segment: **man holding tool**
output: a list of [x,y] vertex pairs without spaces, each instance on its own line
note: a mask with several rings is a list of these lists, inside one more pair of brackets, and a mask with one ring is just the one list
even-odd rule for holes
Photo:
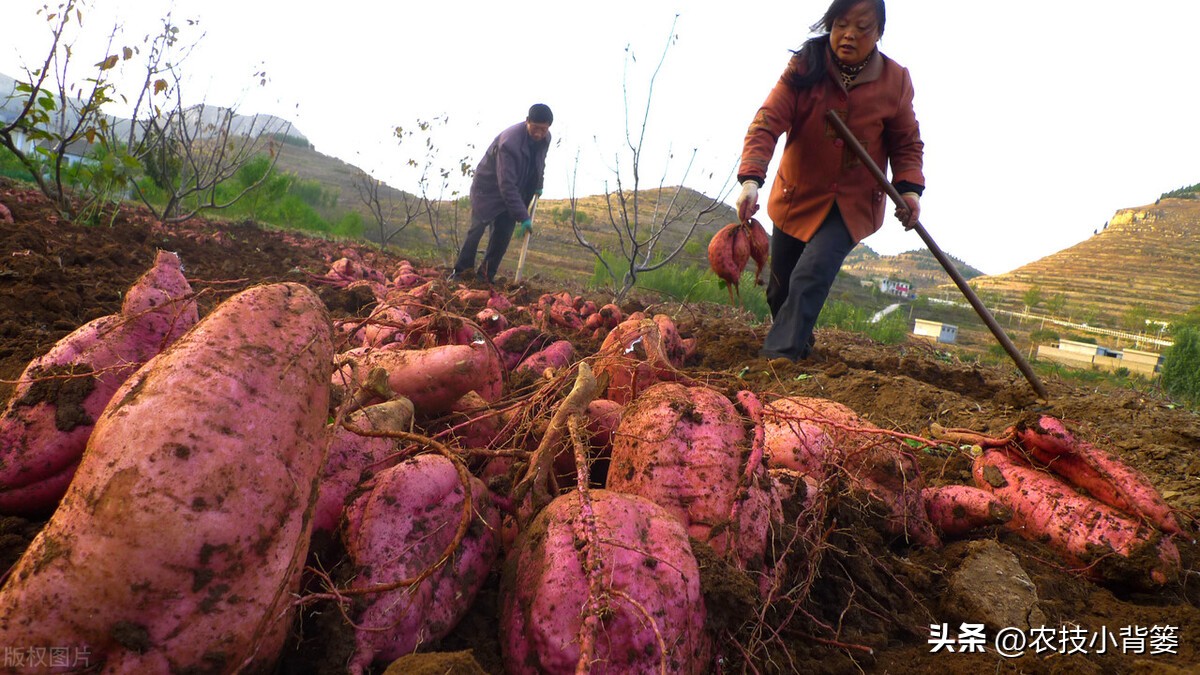
[[819,34],[807,40],[792,56],[784,73],[755,116],[746,135],[738,176],[743,188],[736,202],[740,220],[746,221],[758,210],[757,196],[780,135],[788,136],[767,206],[773,223],[767,299],[774,320],[759,355],[769,358],[783,357],[796,361],[809,357],[813,344],[813,328],[840,267],[853,246],[882,227],[887,199],[872,175],[825,119],[829,109],[845,121],[881,165],[890,161],[894,184],[904,199],[894,212],[907,229],[913,227],[919,217],[919,196],[924,188],[923,147],[913,106],[913,87],[908,71],[876,49],[886,22],[884,0],[834,0],[812,31]]
[[547,105],[539,103],[530,107],[526,120],[502,131],[489,146],[476,169],[470,192],[472,220],[450,278],[457,279],[474,267],[477,250],[484,231],[490,229],[489,241],[477,275],[488,283],[494,283],[497,271],[514,233],[522,237],[532,232],[532,199],[541,193],[544,175],[545,161],[551,138],[549,129],[553,121],[553,113]]

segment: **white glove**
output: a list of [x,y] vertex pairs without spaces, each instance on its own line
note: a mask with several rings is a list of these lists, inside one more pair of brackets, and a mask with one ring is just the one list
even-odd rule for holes
[[752,180],[748,180],[742,183],[742,189],[735,203],[739,219],[742,223],[748,220],[758,211],[758,184]]
[[901,196],[909,208],[907,212],[902,208],[898,206],[895,215],[902,223],[906,230],[911,230],[918,223],[920,212],[919,194],[912,192],[905,192]]

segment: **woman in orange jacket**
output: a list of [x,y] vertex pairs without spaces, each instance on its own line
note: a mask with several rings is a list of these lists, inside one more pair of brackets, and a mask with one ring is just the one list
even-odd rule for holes
[[903,196],[908,208],[896,208],[895,215],[909,229],[919,217],[919,197],[924,190],[923,147],[913,106],[913,88],[908,71],[876,48],[886,22],[885,0],[834,0],[821,20],[811,28],[814,33],[791,58],[783,74],[755,116],[746,135],[738,176],[743,188],[736,202],[739,218],[747,221],[758,209],[758,188],[762,185],[779,137],[786,133],[785,146],[768,201],[768,213],[773,223],[767,300],[774,320],[759,355],[769,358],[785,357],[795,361],[809,357],[813,344],[813,327],[846,255],[859,242],[883,225],[886,197],[868,168],[861,163],[825,118],[828,110],[836,111],[880,167],[890,162],[894,184]]

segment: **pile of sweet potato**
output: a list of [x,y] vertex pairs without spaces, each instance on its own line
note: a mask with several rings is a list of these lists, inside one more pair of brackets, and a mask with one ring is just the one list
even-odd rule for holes
[[[354,641],[345,666],[358,673],[428,646],[452,632],[492,573],[503,568],[497,636],[510,672],[711,672],[715,651],[701,579],[700,554],[714,556],[755,582],[764,603],[792,576],[812,573],[803,556],[818,549],[835,510],[852,508],[896,546],[930,546],[998,524],[1055,546],[1076,563],[1161,585],[1179,573],[1170,538],[1180,525],[1143,478],[1074,437],[1050,417],[1019,427],[976,461],[976,486],[928,486],[904,440],[833,401],[722,390],[685,374],[699,346],[665,314],[631,313],[565,293],[543,294],[525,305],[496,291],[452,286],[436,271],[403,264],[389,275],[346,257],[305,285],[282,283],[245,288],[200,319],[177,258],[165,253],[129,293],[123,313],[80,329],[28,367],[0,425],[0,509],[17,514],[58,508],[0,589],[0,640],[7,644],[78,644],[103,670],[236,672],[273,667],[297,632],[301,607],[341,617]],[[1050,471],[1083,485],[1088,493],[1086,533],[1078,527],[1083,501]],[[363,310],[330,318],[330,288]],[[314,558],[315,534],[344,557],[334,564]]]

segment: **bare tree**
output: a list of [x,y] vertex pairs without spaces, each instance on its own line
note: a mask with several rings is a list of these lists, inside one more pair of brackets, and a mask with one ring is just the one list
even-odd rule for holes
[[[18,100],[20,109],[11,121],[0,126],[0,144],[11,152],[30,174],[42,193],[53,201],[64,218],[74,220],[82,214],[95,215],[106,200],[108,191],[126,177],[120,162],[82,168],[80,159],[95,143],[102,142],[110,121],[101,111],[102,106],[113,101],[114,87],[108,77],[121,58],[113,50],[117,28],[110,33],[105,53],[81,86],[72,82],[74,61],[72,27],[82,24],[84,3],[80,0],[66,0],[56,6],[45,5],[37,13],[45,15],[50,29],[50,45],[41,67],[25,70],[25,81],[17,83],[12,98]],[[85,174],[88,183],[102,189],[73,198],[70,190],[72,178]],[[129,59],[132,50],[123,47],[122,56]]]
[[[134,101],[130,124],[124,129],[122,141],[126,153],[140,164],[153,185],[133,184],[134,194],[163,221],[180,222],[196,216],[202,211],[228,208],[259,187],[271,177],[283,145],[280,141],[291,129],[290,123],[266,115],[241,116],[234,108],[209,106],[204,102],[190,106],[184,97],[183,65],[204,34],[187,43],[181,42],[181,28],[168,13],[159,34],[145,37],[146,50],[137,52],[143,57],[144,78]],[[251,160],[264,155],[270,160],[262,173],[241,181],[240,187],[228,194],[218,188],[229,183]],[[261,87],[268,82],[264,69],[252,74]],[[193,29],[198,23],[189,19],[184,27]]]
[[353,186],[360,200],[369,211],[373,222],[378,230],[380,248],[389,244],[394,237],[402,232],[425,212],[426,207],[421,198],[403,191],[399,192],[400,198],[398,204],[386,184],[361,170],[353,176]]
[[[571,225],[577,241],[600,261],[613,283],[612,287],[617,301],[621,301],[636,284],[638,275],[661,268],[673,261],[684,248],[698,226],[712,224],[729,188],[722,188],[716,197],[707,197],[683,186],[693,168],[698,149],[692,149],[681,178],[675,186],[667,188],[667,167],[654,190],[641,189],[641,162],[653,99],[654,86],[670,48],[678,39],[675,31],[676,15],[669,37],[650,79],[639,130],[636,139],[631,135],[629,115],[628,68],[634,57],[630,48],[626,49],[625,77],[623,81],[625,109],[625,141],[629,155],[630,185],[620,171],[621,159],[618,154],[613,168],[615,189],[605,184],[607,223],[618,239],[620,257],[615,269],[595,244],[589,241],[576,213],[576,203],[574,180],[571,189]],[[674,159],[669,151],[667,160]],[[729,184],[728,175],[723,184]]]
[[415,123],[415,129],[398,126],[394,127],[394,135],[402,149],[420,145],[419,155],[414,154],[405,161],[406,165],[416,171],[418,193],[435,248],[442,248],[443,207],[450,207],[453,216],[451,238],[451,246],[457,249],[458,200],[462,192],[454,186],[456,176],[468,179],[473,175],[474,169],[471,162],[474,145],[468,144],[466,154],[454,162],[458,166],[447,165],[440,161],[440,150],[435,143],[435,136],[438,128],[445,128],[449,122],[448,116],[442,113],[427,120],[418,119]]
[[[72,63],[83,56],[75,56],[69,30],[82,22],[84,0],[65,0],[55,7],[42,7],[51,28],[51,44],[42,67],[26,71],[27,81],[18,84],[16,93],[23,101],[15,120],[0,127],[0,144],[9,149],[28,170],[43,193],[52,199],[67,219],[86,219],[97,214],[111,199],[130,191],[163,220],[182,222],[204,209],[222,209],[236,202],[270,176],[279,152],[275,138],[290,131],[290,125],[272,117],[240,117],[235,110],[185,104],[182,89],[182,64],[196,43],[181,44],[180,29],[169,14],[163,19],[161,33],[144,37],[143,46],[114,48],[118,27],[114,26],[104,54],[82,86],[72,83]],[[236,175],[251,159],[266,154],[271,160],[268,169],[233,194],[222,196],[216,188]],[[138,90],[121,94],[110,79],[114,68],[141,57],[145,73]],[[133,102],[130,121],[119,120],[102,113],[102,107],[118,101]],[[27,151],[26,138],[35,144],[32,152]],[[254,74],[265,85],[265,72]]]

